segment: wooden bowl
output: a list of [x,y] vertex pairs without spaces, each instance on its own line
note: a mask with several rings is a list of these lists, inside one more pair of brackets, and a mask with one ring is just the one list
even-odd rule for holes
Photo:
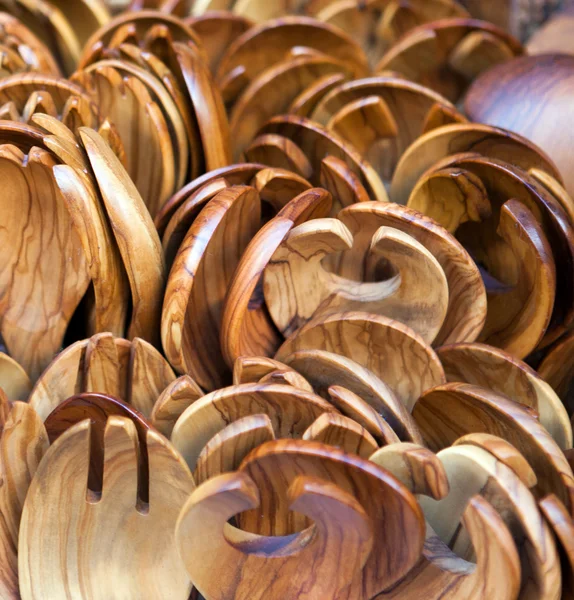
[[567,191],[572,195],[574,191],[574,161],[571,150],[574,139],[574,131],[570,125],[574,117],[574,104],[571,99],[574,88],[574,57],[569,55],[549,54],[544,55],[520,57],[494,67],[475,80],[468,91],[465,101],[465,110],[472,120],[506,128],[522,135],[537,144],[555,161],[564,179]]

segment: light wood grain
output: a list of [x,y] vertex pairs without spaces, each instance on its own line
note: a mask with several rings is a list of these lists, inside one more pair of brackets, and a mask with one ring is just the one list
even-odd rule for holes
[[276,358],[282,360],[294,351],[316,349],[337,353],[351,359],[370,370],[389,386],[409,411],[424,390],[438,384],[444,380],[444,372],[433,350],[414,332],[404,325],[383,316],[357,312],[352,312],[329,316],[322,320],[310,322],[283,344],[277,353]]
[[[461,341],[475,341],[484,325],[486,316],[487,302],[485,288],[478,268],[468,253],[458,241],[437,223],[412,210],[389,203],[364,202],[346,208],[340,213],[339,218],[353,234],[354,246],[360,257],[360,251],[366,252],[371,243],[372,237],[380,227],[393,227],[409,235],[422,244],[436,259],[442,268],[447,279],[449,291],[449,304],[444,323],[435,341],[436,346],[442,343]],[[355,254],[341,255],[332,269],[342,276],[353,279],[366,278],[365,265],[354,260]]]
[[228,374],[220,349],[219,339],[221,330],[223,307],[227,291],[236,269],[260,225],[261,216],[260,199],[255,189],[247,186],[233,186],[221,191],[208,202],[189,229],[178,251],[168,279],[162,314],[162,344],[170,363],[181,373],[188,372],[205,389],[212,390],[225,384]]
[[320,179],[321,186],[328,190],[333,195],[335,208],[340,209],[355,203],[369,201],[370,197],[367,191],[356,174],[348,168],[342,160],[332,156],[328,156],[322,160],[321,166]]
[[[275,373],[291,373],[299,376],[298,372],[282,362],[267,357],[249,356],[242,356],[235,361],[233,367],[233,384],[237,385],[245,383],[257,383],[266,377]],[[313,389],[308,382],[306,388],[301,388],[312,392]]]
[[10,406],[1,398],[2,414],[0,418],[0,479],[2,483],[0,490],[0,565],[0,593],[5,599],[19,598],[18,558],[19,532],[22,511],[29,487],[42,458],[49,446],[48,436],[41,419],[30,405],[20,402],[15,402]]
[[213,436],[205,446],[199,455],[194,473],[194,479],[198,485],[221,474],[236,471],[245,457],[255,448],[262,444],[275,438],[272,422],[267,414],[256,414],[238,419]]
[[32,387],[32,383],[27,373],[19,363],[3,352],[0,352],[0,387],[9,400],[14,400],[27,401]]
[[165,266],[160,241],[152,220],[137,190],[118,160],[104,141],[93,130],[81,129],[80,134],[98,183],[106,209],[127,273],[131,288],[133,305],[131,321],[128,333],[130,337],[141,337],[155,344],[159,341],[159,326],[161,305],[165,283]]
[[[288,170],[307,179],[312,175],[313,169],[307,157],[295,143],[285,137],[274,134],[265,134],[256,137],[245,149],[244,154],[246,159],[252,162],[259,162],[272,165],[277,168]],[[261,124],[265,123],[264,119]]]
[[[338,386],[358,396],[361,401],[365,403],[387,422],[399,438],[403,440],[421,443],[422,439],[417,427],[405,406],[397,397],[390,386],[377,377],[372,371],[351,359],[339,354],[314,349],[297,351],[285,357],[285,362],[307,378],[317,392],[324,397],[330,396],[332,400],[331,386]],[[361,425],[365,426],[364,422],[359,421]]]
[[186,409],[176,423],[171,438],[172,442],[186,460],[191,469],[195,470],[200,453],[212,437],[237,420],[247,416],[265,414],[270,418],[277,438],[290,437],[301,437],[306,429],[324,412],[337,412],[333,406],[315,394],[298,389],[291,386],[271,384],[242,384],[215,391],[199,399]]
[[447,382],[465,382],[484,387],[506,395],[511,399],[534,409],[538,412],[541,424],[545,427],[562,449],[572,448],[572,430],[568,414],[562,402],[543,380],[526,364],[500,349],[483,344],[457,344],[436,349],[445,371]]
[[203,391],[189,375],[183,375],[169,384],[161,393],[158,397],[153,407],[150,417],[151,424],[166,437],[170,439],[175,423],[188,406],[204,395]]
[[[440,265],[431,253],[421,244],[400,230],[381,226],[375,233],[367,250],[349,259],[367,265],[366,279],[351,280],[326,270],[323,265],[324,258],[339,253],[355,253],[353,236],[346,226],[336,219],[316,219],[294,228],[275,252],[264,273],[264,293],[267,306],[278,329],[287,337],[313,318],[321,318],[332,313],[357,310],[383,315],[406,324],[431,344],[442,326],[448,306],[448,283]],[[421,289],[425,292],[425,302],[421,302]],[[384,277],[390,270],[392,277]]]
[[[298,440],[277,440],[263,445],[249,455],[240,467],[240,472],[249,475],[259,488],[261,495],[261,505],[257,510],[243,513],[242,528],[264,535],[281,535],[298,531],[308,521],[290,510],[285,491],[299,475],[316,476],[328,482],[336,482],[341,489],[353,495],[370,519],[375,532],[385,524],[385,535],[374,536],[372,551],[357,581],[363,598],[371,598],[381,590],[391,586],[412,568],[420,555],[424,538],[424,527],[420,508],[409,491],[390,474],[373,463],[318,443]],[[402,553],[396,553],[398,538],[410,541],[406,544],[402,543]]]
[[471,550],[468,533],[460,529],[459,522],[468,502],[475,494],[479,494],[494,507],[509,529],[518,548],[528,545],[529,551],[520,553],[521,570],[512,569],[513,576],[498,577],[499,586],[504,580],[514,591],[517,579],[520,583],[520,598],[559,598],[561,586],[558,556],[549,529],[538,510],[536,500],[514,472],[485,450],[476,447],[460,445],[443,450],[438,455],[445,469],[450,483],[451,491],[447,497],[438,501],[425,497],[419,498],[427,521],[442,541],[450,545],[457,553],[467,556]]
[[572,397],[572,387],[574,359],[574,333],[567,333],[552,347],[540,365],[538,371],[540,375],[555,391],[565,405],[570,415],[574,412],[574,403]]
[[530,464],[539,480],[534,490],[537,495],[555,493],[567,506],[571,505],[574,489],[574,479],[571,469],[560,448],[530,410],[500,394],[470,384],[450,383],[428,391],[422,395],[413,410],[413,415],[428,446],[436,451],[453,443],[458,438],[469,433],[487,433],[501,437],[512,444]]
[[271,541],[270,537],[249,535],[226,523],[235,514],[250,508],[256,508],[262,500],[257,486],[249,476],[243,473],[229,473],[211,480],[196,490],[184,508],[178,521],[176,534],[179,549],[190,575],[201,592],[214,600],[232,597],[237,599],[279,597],[293,598],[308,594],[309,580],[314,581],[312,596],[335,598],[360,593],[356,585],[357,575],[365,563],[373,545],[373,534],[367,515],[352,494],[344,491],[332,483],[317,478],[301,476],[295,479],[287,492],[287,501],[292,509],[306,515],[315,522],[314,535],[310,540],[308,531],[300,533],[285,546],[271,550],[262,551]]
[[37,378],[60,348],[69,322],[88,287],[89,277],[82,247],[52,173],[52,168],[57,163],[51,153],[33,146],[26,155],[13,145],[1,145],[0,150],[0,167],[4,183],[4,201],[2,205],[2,220],[4,224],[2,236],[2,269],[0,273],[0,287],[2,294],[0,331],[10,354],[23,366],[33,380]]
[[[68,430],[52,445],[36,475],[27,497],[22,518],[19,563],[22,598],[43,598],[47,593],[54,599],[88,594],[92,598],[108,598],[120,592],[125,598],[142,598],[149,594],[159,598],[187,598],[192,587],[174,546],[175,520],[194,485],[192,476],[180,457],[163,437],[151,430],[147,435],[147,450],[149,458],[149,508],[137,502],[138,439],[133,422],[121,417],[113,416],[108,419],[104,442],[105,463],[102,496],[96,503],[90,502],[86,487],[89,458],[90,422],[86,420]],[[58,540],[46,553],[45,540]],[[76,566],[71,572],[65,565],[72,563]]]
[[322,98],[325,95],[332,89],[348,79],[343,72],[331,75],[327,75],[318,79],[304,90],[292,100],[291,104],[286,112],[303,117],[310,117],[316,106]]

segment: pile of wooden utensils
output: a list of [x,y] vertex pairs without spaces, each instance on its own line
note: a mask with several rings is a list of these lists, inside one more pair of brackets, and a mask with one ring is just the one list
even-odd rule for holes
[[[549,95],[547,84],[523,85],[532,62],[541,78],[574,72],[574,57],[529,57],[520,40],[534,21],[510,9],[511,2],[485,3],[448,0],[162,0],[134,0],[126,6],[95,0],[0,0],[0,129],[0,488],[0,600],[372,600],[554,600],[574,597],[574,459],[572,421],[574,398],[574,159],[557,143],[573,124],[567,117],[544,149],[519,134],[538,117],[537,92]],[[497,93],[493,68],[521,86],[514,98]],[[489,111],[506,103],[511,131],[493,126]],[[546,100],[556,115],[574,103],[566,91]]]

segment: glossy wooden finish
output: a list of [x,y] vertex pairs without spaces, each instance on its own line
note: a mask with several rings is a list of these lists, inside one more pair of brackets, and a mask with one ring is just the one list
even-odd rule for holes
[[28,490],[39,464],[49,445],[48,436],[41,420],[30,405],[20,402],[15,402],[10,406],[3,396],[0,400],[0,478],[2,482],[0,489],[0,560],[2,567],[0,571],[0,595],[5,599],[19,598],[18,560],[19,532],[22,511]]
[[572,429],[567,411],[558,397],[543,379],[525,363],[516,359],[512,355],[492,346],[477,343],[473,344],[458,344],[437,348],[437,354],[445,370],[447,382],[464,382],[481,386],[506,395],[511,399],[532,408],[538,412],[541,423],[553,437],[562,449],[572,448]]
[[422,395],[413,410],[413,415],[420,429],[426,443],[431,449],[438,450],[446,447],[463,435],[470,433],[489,433],[503,438],[516,447],[531,465],[538,479],[536,493],[540,495],[555,493],[566,505],[571,506],[574,489],[574,479],[572,471],[560,449],[531,411],[502,395],[470,384],[450,383],[428,391]]
[[32,387],[32,383],[26,372],[19,363],[5,353],[0,352],[0,387],[9,400],[16,400],[27,401]]
[[204,395],[203,391],[189,375],[184,375],[169,384],[161,393],[154,405],[149,418],[152,425],[159,431],[168,438],[170,437],[176,422],[179,417],[191,404]]
[[290,354],[297,351],[317,349],[342,355],[369,369],[391,388],[410,413],[415,402],[425,389],[441,383],[444,379],[444,372],[433,350],[414,332],[404,325],[382,316],[358,312],[330,315],[324,319],[310,322],[285,342],[277,352],[276,358],[283,360]]
[[315,394],[298,389],[291,386],[272,384],[242,384],[222,389],[208,394],[192,404],[181,416],[176,423],[171,438],[172,442],[182,455],[191,469],[195,470],[199,455],[211,438],[229,425],[244,417],[263,414],[267,415],[270,419],[277,438],[292,437],[301,437],[307,428],[324,412],[337,412],[333,406]]
[[[379,378],[372,371],[351,359],[336,353],[315,349],[301,350],[285,356],[284,360],[290,366],[305,376],[319,394],[330,399],[345,415],[354,417],[345,410],[341,410],[337,403],[333,401],[333,386],[345,388],[345,398],[351,393],[360,399],[361,406],[365,404],[369,407],[389,425],[400,439],[407,441],[422,442],[420,434],[407,409],[392,390],[392,386]],[[366,427],[364,419],[358,419],[359,423]],[[365,413],[364,408],[358,407],[359,412]],[[367,429],[373,434],[372,428]]]
[[[149,459],[149,504],[142,504],[137,495],[138,465],[138,441],[135,427],[131,421],[122,417],[112,416],[108,420],[104,436],[104,472],[101,498],[91,498],[86,486],[89,465],[90,421],[84,420],[67,431],[52,445],[35,477],[26,499],[20,532],[21,537],[19,561],[21,595],[25,599],[41,598],[48,594],[54,599],[87,594],[94,598],[108,598],[120,592],[125,598],[140,598],[150,593],[159,598],[188,598],[191,586],[174,544],[175,522],[184,503],[194,487],[193,478],[182,459],[162,436],[152,431],[147,433],[145,450]],[[50,549],[46,551],[47,540],[59,540]],[[73,572],[66,568],[66,564],[74,564]]]
[[464,556],[470,557],[472,552],[467,531],[461,530],[459,522],[468,502],[475,494],[479,494],[494,507],[511,532],[517,548],[527,545],[530,551],[520,553],[520,570],[515,566],[503,577],[499,576],[499,580],[509,586],[506,593],[515,590],[511,597],[515,597],[517,586],[521,587],[519,597],[541,599],[560,598],[561,585],[559,560],[550,531],[538,509],[536,501],[528,489],[512,471],[485,450],[473,446],[461,445],[442,450],[438,454],[449,480],[451,491],[444,499],[436,501],[428,497],[419,497],[427,521],[442,541]]
[[574,333],[568,333],[559,340],[550,350],[540,365],[538,370],[541,377],[553,388],[567,408],[570,415],[574,412],[574,403],[572,399],[572,382],[574,378],[572,368],[574,365]]
[[[263,535],[282,535],[300,531],[307,519],[289,510],[289,503],[285,492],[297,477],[301,475],[321,477],[324,481],[336,483],[343,490],[353,495],[370,519],[374,532],[385,524],[385,535],[373,536],[373,550],[355,581],[363,593],[357,597],[371,598],[380,591],[391,586],[410,570],[420,556],[424,538],[424,528],[422,514],[418,505],[407,488],[385,470],[370,462],[318,443],[298,440],[277,440],[264,445],[250,454],[240,467],[240,473],[251,476],[261,492],[261,504],[259,508],[243,514],[242,528]],[[402,545],[402,553],[395,552],[399,539],[405,540],[405,535],[409,542]]]
[[415,211],[390,203],[365,202],[348,207],[339,213],[339,218],[353,234],[355,255],[349,253],[341,256],[340,261],[334,269],[339,275],[354,279],[366,277],[365,265],[352,259],[362,252],[366,252],[373,236],[380,227],[393,227],[409,235],[423,245],[436,259],[443,270],[448,282],[449,304],[444,324],[435,340],[435,344],[459,341],[474,341],[482,330],[486,316],[487,301],[484,285],[479,271],[474,261],[458,241],[437,223]]
[[[479,78],[469,90],[465,102],[466,111],[474,120],[492,125],[500,125],[524,136],[542,148],[555,161],[565,182],[565,186],[570,194],[574,194],[574,178],[569,150],[572,141],[568,128],[561,127],[561,123],[568,122],[571,118],[571,105],[562,101],[564,92],[574,75],[574,58],[568,55],[550,54],[546,55],[522,57],[496,67]],[[529,100],[527,107],[522,101],[527,93]]]
[[313,392],[313,388],[305,378],[297,371],[288,366],[288,365],[267,357],[242,356],[235,361],[233,368],[233,384],[238,385],[244,383],[259,383],[269,378],[274,379],[280,373],[284,381],[295,387],[299,387],[306,391]]
[[[296,598],[308,594],[307,588],[310,578],[316,579],[312,593],[320,597],[336,598],[341,595],[361,594],[356,578],[366,561],[373,544],[373,534],[368,518],[360,504],[351,493],[344,491],[334,484],[314,477],[301,476],[294,480],[287,491],[287,501],[292,508],[312,519],[315,524],[314,538],[310,541],[308,531],[297,534],[288,541],[289,553],[283,547],[264,551],[273,541],[271,537],[250,535],[226,523],[232,516],[247,509],[256,508],[263,500],[253,479],[244,473],[229,473],[211,480],[196,490],[186,504],[178,521],[176,534],[179,549],[190,575],[202,593],[215,600],[278,597]],[[333,578],[333,570],[337,570],[337,576]]]

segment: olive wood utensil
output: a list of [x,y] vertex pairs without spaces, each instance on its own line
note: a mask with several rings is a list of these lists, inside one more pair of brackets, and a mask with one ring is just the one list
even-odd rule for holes
[[[511,532],[518,549],[528,544],[529,552],[520,552],[520,570],[515,560],[505,561],[510,570],[497,577],[497,585],[506,584],[508,597],[516,597],[516,590],[520,588],[519,598],[559,598],[561,585],[559,560],[550,531],[538,509],[536,501],[530,492],[513,471],[485,450],[473,446],[461,445],[445,449],[438,453],[449,480],[451,492],[445,498],[437,501],[426,496],[418,497],[427,521],[442,541],[450,546],[457,554],[468,555],[470,548],[468,533],[460,529],[459,521],[471,498],[477,494],[493,506],[501,519]],[[512,545],[507,545],[508,552],[512,552]]]
[[253,415],[267,415],[270,419],[277,438],[292,437],[301,437],[307,428],[324,412],[338,412],[332,405],[315,394],[298,389],[291,386],[275,384],[242,384],[215,391],[199,399],[188,407],[177,421],[172,433],[171,440],[174,445],[184,457],[191,470],[196,470],[199,455],[210,439],[229,425],[242,418]]
[[4,224],[3,267],[0,285],[2,292],[0,331],[10,354],[21,364],[32,380],[36,379],[61,347],[67,327],[74,312],[86,292],[89,282],[86,261],[78,235],[73,227],[60,192],[55,182],[52,169],[57,163],[52,154],[40,148],[32,147],[26,155],[13,145],[1,145],[0,150],[0,168],[4,185],[4,197],[2,219]]
[[439,348],[436,352],[445,370],[447,382],[464,382],[481,386],[506,395],[511,399],[537,411],[541,422],[562,449],[572,448],[572,429],[567,411],[558,397],[546,382],[532,369],[526,364],[500,349],[483,344],[456,344]]
[[353,392],[340,386],[333,385],[328,388],[328,398],[331,404],[337,408],[341,413],[350,418],[363,427],[370,433],[379,445],[394,444],[400,442],[399,438],[392,427],[388,423],[372,406],[368,404],[359,396]]
[[[233,367],[233,384],[237,385],[245,383],[261,383],[265,382],[272,383],[286,383],[294,386],[309,392],[314,392],[313,388],[309,382],[297,371],[285,364],[267,357],[241,356],[235,361]],[[276,381],[279,377],[283,381]]]
[[359,177],[352,171],[347,166],[341,159],[332,156],[328,156],[321,162],[320,182],[322,187],[326,189],[331,193],[335,200],[337,208],[343,208],[358,202],[366,202],[370,200],[369,194],[361,182]]
[[[374,234],[369,247],[352,259],[366,266],[370,279],[348,279],[324,269],[323,258],[338,253],[355,253],[353,236],[346,226],[338,219],[314,219],[291,230],[272,257],[264,272],[264,293],[267,306],[276,326],[287,337],[313,318],[321,318],[329,314],[356,310],[383,315],[408,325],[428,343],[432,343],[442,326],[448,308],[448,283],[440,264],[427,249],[413,238],[397,229],[382,226]],[[384,272],[393,272],[393,277],[385,277]],[[420,300],[424,289],[424,301]]]
[[427,446],[436,451],[454,443],[456,439],[469,433],[487,433],[499,436],[511,443],[528,461],[536,474],[538,481],[535,491],[537,495],[555,493],[567,506],[571,506],[574,490],[574,478],[570,467],[561,450],[538,420],[533,411],[496,392],[465,383],[449,383],[425,392],[414,406],[413,415],[420,429]]
[[194,473],[194,479],[198,485],[212,478],[238,469],[242,461],[253,449],[266,442],[275,439],[273,425],[268,415],[264,414],[254,414],[239,419],[231,423],[222,430],[214,435],[205,446],[199,455]]
[[330,316],[309,322],[281,346],[276,355],[277,360],[283,360],[294,352],[304,350],[323,350],[344,356],[370,370],[388,386],[406,407],[409,412],[424,390],[444,382],[444,372],[435,353],[414,331],[402,324],[382,316],[359,312],[350,312]]
[[538,373],[557,393],[570,414],[574,413],[574,404],[572,400],[572,382],[574,378],[574,332],[570,332],[565,334],[549,351],[538,368]]
[[302,117],[310,117],[320,100],[331,90],[348,79],[344,73],[335,73],[337,74],[327,75],[319,78],[304,89],[299,95],[294,98],[286,112]]
[[258,289],[263,271],[280,243],[292,228],[305,221],[326,216],[330,211],[332,199],[328,192],[320,188],[313,188],[295,197],[282,208],[280,212],[257,232],[244,252],[228,287],[222,319],[220,343],[223,356],[230,368],[238,357],[244,355],[270,355],[281,345],[281,339],[265,309],[262,292]]
[[246,159],[252,162],[260,162],[264,164],[270,164],[278,168],[282,168],[297,174],[305,178],[311,177],[313,169],[309,160],[300,148],[288,138],[274,134],[265,134],[256,137],[244,150],[244,155]]
[[[391,385],[381,380],[372,371],[351,359],[336,353],[314,349],[297,351],[284,357],[285,363],[306,377],[317,393],[324,397],[332,396],[331,392],[333,386],[341,387],[357,396],[380,416],[393,430],[400,439],[422,443],[422,439],[417,427],[405,406],[392,390]],[[342,410],[345,415],[350,416],[346,411]]]
[[138,191],[119,161],[104,141],[95,131],[81,128],[80,135],[95,175],[127,273],[132,295],[133,308],[128,334],[130,338],[141,337],[153,343],[159,343],[160,318],[166,275],[160,240],[151,218]]
[[[268,442],[252,452],[242,463],[239,472],[251,477],[261,492],[261,505],[258,509],[242,513],[240,521],[242,529],[263,535],[287,535],[301,530],[307,523],[307,519],[291,511],[286,491],[296,478],[301,475],[319,477],[328,482],[335,482],[342,490],[353,495],[370,519],[375,532],[385,524],[385,535],[374,536],[372,550],[361,572],[356,575],[355,583],[362,592],[355,597],[372,598],[376,593],[390,587],[410,570],[420,557],[424,539],[424,521],[420,508],[407,488],[388,472],[373,463],[319,443],[300,440],[277,440]],[[397,535],[403,540],[408,539],[408,543],[402,545],[402,553],[395,552],[398,541]]]
[[[374,536],[368,516],[353,495],[330,482],[314,477],[298,476],[286,491],[286,501],[291,508],[314,520],[313,537],[306,531],[297,534],[278,544],[274,537],[249,534],[234,527],[227,522],[235,514],[258,507],[264,499],[253,479],[244,473],[227,473],[210,480],[197,489],[186,504],[177,523],[176,535],[178,547],[189,574],[202,594],[215,600],[221,600],[231,597],[239,599],[257,599],[282,596],[292,598],[307,594],[311,598],[359,597],[356,580],[374,544]],[[309,578],[316,578],[312,592],[308,590]]]
[[42,421],[31,406],[22,402],[15,402],[10,405],[0,390],[0,445],[0,478],[2,482],[0,489],[0,560],[2,567],[0,574],[0,595],[5,599],[19,598],[18,556],[19,542],[19,530],[22,511],[29,487],[42,458],[49,446],[48,437]]
[[189,375],[183,375],[169,384],[158,397],[154,405],[149,419],[151,424],[161,433],[169,439],[173,430],[175,423],[188,406],[204,395],[203,391]]
[[15,360],[3,352],[0,352],[0,387],[8,399],[12,401],[14,400],[27,401],[33,385],[28,375],[22,366]]
[[170,273],[165,294],[162,315],[162,337],[163,347],[172,366],[181,373],[188,372],[204,389],[211,390],[222,386],[229,377],[221,354],[219,341],[225,297],[235,271],[260,225],[261,213],[259,196],[254,188],[246,186],[232,186],[221,191],[210,200],[197,217],[188,231],[179,249]]
[[[103,444],[104,462],[102,495],[93,496],[86,487],[90,458],[90,435],[92,426],[88,418],[64,432],[51,447],[37,472],[27,496],[21,525],[19,551],[20,585],[22,597],[28,599],[49,596],[55,599],[88,594],[93,598],[110,598],[119,593],[126,598],[141,598],[151,595],[156,598],[188,598],[192,587],[174,544],[175,523],[181,509],[194,486],[193,478],[182,459],[165,438],[152,430],[147,431],[145,448],[140,449],[135,424],[125,417],[111,416],[107,421]],[[149,503],[144,504],[138,497],[138,454],[147,450],[149,462]],[[49,552],[45,546],[49,539]]]
[[442,158],[455,154],[467,152],[477,153],[489,158],[505,161],[526,171],[533,167],[549,173],[561,183],[562,178],[557,168],[544,152],[527,139],[509,131],[475,123],[445,125],[420,136],[405,151],[396,167],[391,184],[390,195],[392,201],[401,204],[406,204],[415,184],[428,169]]
[[444,323],[435,341],[436,346],[449,341],[475,341],[482,329],[486,318],[487,302],[486,294],[480,271],[468,253],[458,241],[437,223],[419,213],[392,203],[363,202],[348,207],[341,211],[338,217],[352,233],[354,242],[354,251],[335,258],[337,263],[331,268],[341,276],[356,280],[359,277],[366,280],[365,264],[357,262],[356,258],[367,251],[373,236],[380,227],[392,227],[406,233],[423,245],[437,260],[443,270],[448,282],[449,304]]

